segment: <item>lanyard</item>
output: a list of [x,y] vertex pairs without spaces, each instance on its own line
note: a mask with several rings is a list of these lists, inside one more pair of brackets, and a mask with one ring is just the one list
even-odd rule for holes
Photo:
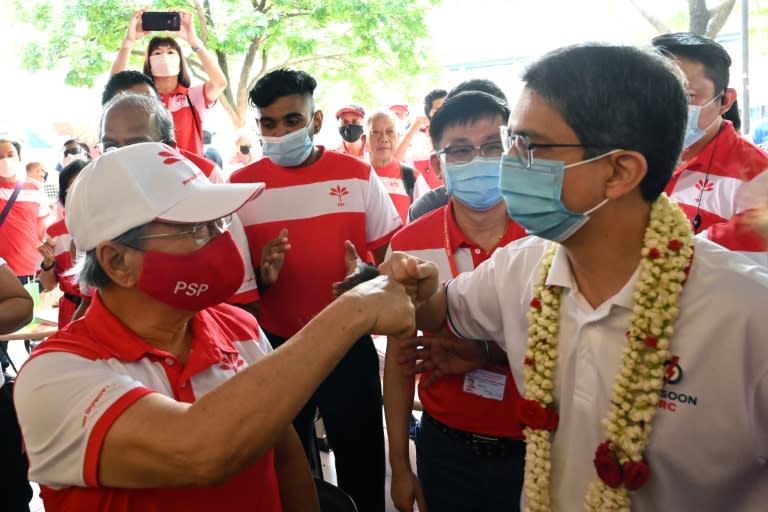
[[450,204],[444,208],[444,231],[445,249],[446,253],[449,263],[451,271],[451,277],[453,278],[457,277],[459,273],[457,267],[455,257],[451,247],[449,230],[448,221],[448,217],[450,208]]

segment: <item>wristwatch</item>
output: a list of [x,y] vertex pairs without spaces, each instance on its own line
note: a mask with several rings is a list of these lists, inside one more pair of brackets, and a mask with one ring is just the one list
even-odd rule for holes
[[47,266],[44,264],[44,260],[40,265],[40,269],[43,271],[48,271],[54,268],[55,266],[55,259],[54,261],[50,263],[51,264]]

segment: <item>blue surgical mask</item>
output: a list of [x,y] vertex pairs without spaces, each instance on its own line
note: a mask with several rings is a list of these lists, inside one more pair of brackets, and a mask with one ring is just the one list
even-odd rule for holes
[[295,167],[299,166],[309,157],[314,145],[312,140],[309,135],[309,127],[313,124],[310,122],[309,126],[300,129],[280,137],[271,137],[261,136],[262,150],[263,155],[269,158],[275,164],[282,167]]
[[500,185],[501,193],[506,203],[509,216],[524,228],[529,235],[534,235],[556,242],[562,242],[572,235],[590,219],[589,215],[604,205],[607,199],[584,213],[573,212],[564,205],[561,199],[565,169],[591,162],[602,158],[621,150],[614,150],[604,154],[582,161],[566,165],[561,161],[534,159],[530,168],[526,168],[515,155],[504,155],[501,162]]
[[[699,126],[699,121],[701,110],[709,105],[721,96],[718,95],[708,102],[703,105],[688,105],[688,118],[685,137],[683,147],[684,150],[688,148],[700,140],[705,135],[706,131],[709,127],[702,129]],[[718,121],[716,118],[712,124]]]
[[489,159],[477,157],[469,162],[461,164],[443,162],[446,191],[457,200],[474,210],[485,211],[493,207],[503,199],[499,187],[500,158]]

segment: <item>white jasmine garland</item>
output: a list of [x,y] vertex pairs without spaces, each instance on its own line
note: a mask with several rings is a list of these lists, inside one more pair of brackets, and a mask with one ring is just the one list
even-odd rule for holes
[[[630,492],[642,486],[649,471],[644,455],[661,390],[665,381],[665,363],[670,357],[670,340],[679,311],[679,299],[693,256],[693,239],[690,223],[678,206],[663,193],[653,204],[641,254],[640,271],[633,294],[635,300],[620,369],[617,373],[607,416],[601,421],[606,430],[606,442],[596,449],[595,464],[600,460],[612,466],[608,476],[595,474],[585,497],[585,509],[589,511],[630,511]],[[528,342],[524,373],[524,398],[537,404],[556,419],[553,381],[558,355],[560,300],[562,287],[545,285],[557,247],[554,243],[546,253],[540,267],[539,279],[533,290],[529,319]],[[551,432],[557,426],[555,421],[544,428],[524,427],[527,445],[524,489],[528,512],[551,512],[550,477]]]

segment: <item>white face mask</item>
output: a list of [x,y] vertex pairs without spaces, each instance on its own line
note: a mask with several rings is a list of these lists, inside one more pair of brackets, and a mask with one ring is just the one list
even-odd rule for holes
[[163,53],[150,56],[150,66],[153,77],[164,77],[177,76],[180,71],[180,56],[174,53]]
[[20,161],[14,158],[5,158],[0,160],[0,177],[5,178],[11,178],[17,176],[19,171]]

